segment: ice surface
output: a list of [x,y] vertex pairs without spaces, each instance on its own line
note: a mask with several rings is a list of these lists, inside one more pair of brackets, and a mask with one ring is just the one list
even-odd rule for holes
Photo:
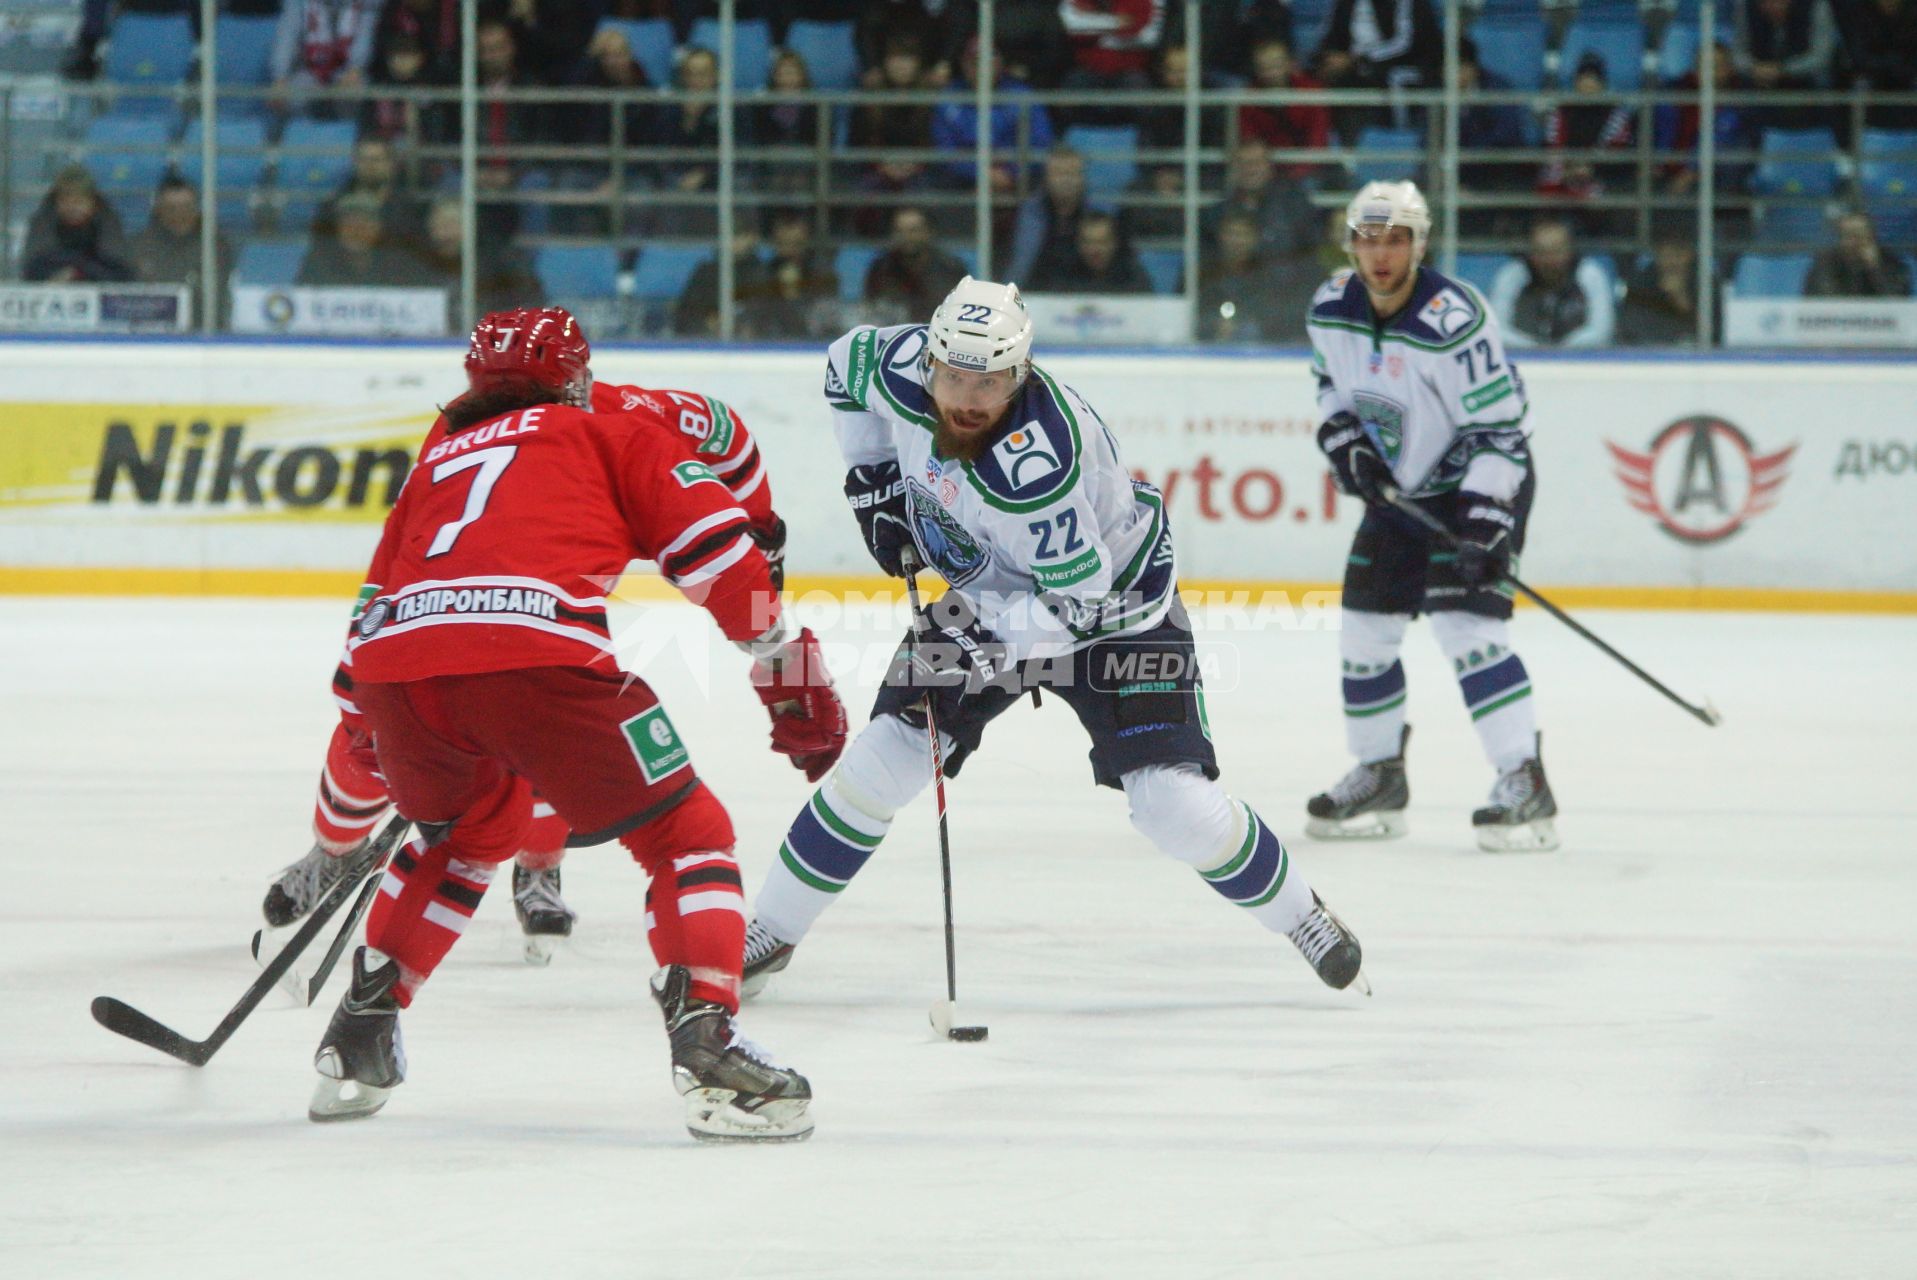
[[[1917,1275],[1917,787],[1917,619],[1592,613],[1599,631],[1685,693],[1715,698],[1727,723],[1702,728],[1545,617],[1524,614],[1517,634],[1536,683],[1565,851],[1497,859],[1472,849],[1467,816],[1491,782],[1447,671],[1424,627],[1411,636],[1413,836],[1382,848],[1289,840],[1297,866],[1364,939],[1373,1000],[1325,991],[1297,956],[1131,833],[1120,795],[1092,789],[1078,726],[1060,702],[1010,712],[952,790],[962,1016],[991,1025],[985,1045],[936,1042],[925,1014],[943,989],[934,815],[922,799],[744,1022],[750,1035],[812,1075],[818,1095],[815,1140],[783,1149],[699,1148],[685,1134],[646,980],[641,874],[611,845],[568,860],[566,892],[582,918],[572,947],[543,971],[522,964],[507,894],[498,891],[404,1022],[413,1078],[375,1120],[323,1129],[304,1120],[312,1050],[338,988],[304,1011],[277,995],[199,1072],[95,1027],[87,1001],[113,993],[193,1036],[204,1036],[255,973],[245,949],[269,875],[304,850],[312,784],[333,712],[325,690],[341,615],[330,603],[0,601],[0,780],[8,877],[0,909],[0,1272],[10,1276],[417,1276],[1884,1277]],[[1292,835],[1305,798],[1344,771],[1333,634],[1323,630],[1224,631],[1243,664],[1209,699],[1228,786]],[[737,825],[750,893],[807,787],[771,753],[737,654],[703,654],[709,631],[686,609],[631,610],[642,633],[689,637],[644,663]],[[856,724],[871,696],[874,660],[837,650]],[[834,641],[874,640],[892,625],[822,613]]]

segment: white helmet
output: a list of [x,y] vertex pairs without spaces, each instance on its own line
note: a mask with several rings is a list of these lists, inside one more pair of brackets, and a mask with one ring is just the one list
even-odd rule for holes
[[1413,181],[1373,181],[1366,184],[1349,203],[1346,211],[1347,247],[1353,234],[1366,227],[1403,226],[1413,231],[1415,249],[1421,253],[1427,245],[1431,228],[1429,205]]
[[1017,286],[974,279],[968,275],[946,296],[929,321],[926,355],[957,370],[977,373],[1017,368],[1021,383],[1029,366],[1033,327]]

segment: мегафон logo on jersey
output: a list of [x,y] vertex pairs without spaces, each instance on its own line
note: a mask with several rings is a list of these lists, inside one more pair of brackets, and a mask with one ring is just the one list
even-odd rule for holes
[[1762,455],[1743,431],[1722,417],[1697,415],[1672,422],[1655,435],[1642,454],[1605,441],[1616,463],[1616,473],[1633,508],[1653,517],[1669,535],[1692,545],[1724,541],[1777,503],[1796,444]]

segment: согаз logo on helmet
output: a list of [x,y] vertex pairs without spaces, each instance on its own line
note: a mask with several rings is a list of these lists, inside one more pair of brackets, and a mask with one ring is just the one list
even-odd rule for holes
[[1670,536],[1690,544],[1709,544],[1725,540],[1777,503],[1796,444],[1761,455],[1747,435],[1730,421],[1711,415],[1695,415],[1672,422],[1655,434],[1646,452],[1638,453],[1606,440],[1631,507],[1653,517]]

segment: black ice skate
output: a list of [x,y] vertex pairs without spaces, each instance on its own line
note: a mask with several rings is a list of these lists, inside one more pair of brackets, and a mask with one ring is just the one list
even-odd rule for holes
[[675,964],[659,971],[652,979],[652,991],[663,1012],[670,1039],[674,1087],[687,1101],[687,1128],[694,1138],[709,1141],[794,1141],[809,1137],[814,1127],[808,1111],[811,1094],[809,1083],[801,1074],[775,1064],[761,1050],[740,1035],[731,1016],[720,1006],[689,997],[690,970]]
[[1520,852],[1551,851],[1560,847],[1554,824],[1557,808],[1541,763],[1541,733],[1535,749],[1538,753],[1498,779],[1485,806],[1473,811],[1472,820],[1480,849],[1490,852]]
[[749,922],[746,934],[741,987],[742,998],[751,999],[762,992],[774,974],[782,971],[789,963],[795,948],[794,944],[783,942],[768,931],[755,917]]
[[565,904],[561,895],[561,874],[558,866],[540,870],[531,870],[515,865],[513,872],[513,894],[515,909],[524,937],[524,959],[531,964],[546,966],[562,940],[570,936],[577,915]]
[[1323,982],[1332,988],[1341,990],[1354,985],[1368,997],[1371,993],[1370,985],[1361,973],[1362,949],[1357,938],[1343,922],[1326,907],[1314,890],[1314,909],[1286,935],[1313,966]]
[[1308,818],[1304,830],[1309,837],[1327,840],[1378,840],[1402,837],[1408,830],[1404,811],[1410,799],[1405,769],[1405,749],[1411,729],[1407,725],[1401,733],[1399,755],[1380,761],[1360,763],[1328,791],[1312,797],[1307,803]]
[[375,850],[373,839],[367,838],[342,855],[331,855],[318,843],[303,857],[283,870],[271,885],[262,905],[263,915],[271,928],[283,928],[310,913],[316,904],[343,878],[362,875],[379,851]]
[[[362,945],[355,952],[351,982],[328,1026],[314,1060],[321,1077],[309,1105],[309,1120],[323,1122],[361,1118],[375,1114],[405,1077],[405,1058],[398,1020],[399,1007],[394,988],[400,973],[396,962]],[[369,965],[369,957],[377,957],[377,963]]]

